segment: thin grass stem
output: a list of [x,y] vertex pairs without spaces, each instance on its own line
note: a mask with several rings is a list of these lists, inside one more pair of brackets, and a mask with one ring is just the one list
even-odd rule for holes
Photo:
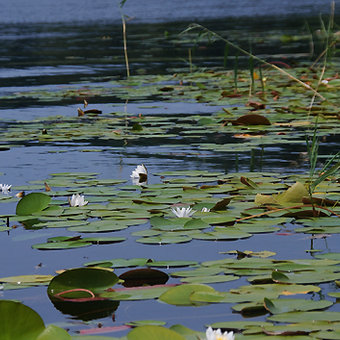
[[277,66],[266,61],[252,54],[218,34],[203,26],[195,23],[196,24],[191,24],[183,33],[187,32],[191,30],[198,29],[202,30],[207,33],[227,43],[234,48],[240,52],[250,57],[253,57],[255,61],[256,60],[263,64],[267,65],[267,66],[276,70],[302,86],[310,91],[311,91],[322,100],[326,102],[326,98],[324,97],[314,89],[314,88],[295,77],[293,75]]

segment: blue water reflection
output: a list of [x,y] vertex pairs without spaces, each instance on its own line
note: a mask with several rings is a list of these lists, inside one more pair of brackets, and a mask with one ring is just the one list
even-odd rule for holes
[[[330,1],[320,0],[309,0],[299,1],[287,0],[283,1],[261,0],[256,1],[250,0],[235,1],[231,0],[210,0],[209,2],[202,0],[187,1],[177,0],[168,1],[164,0],[151,0],[145,1],[127,0],[123,8],[124,13],[137,23],[145,22],[149,23],[188,20],[195,20],[225,18],[231,17],[276,16],[302,15],[306,16],[318,13],[329,13]],[[119,9],[120,0],[83,0],[79,1],[73,0],[36,0],[32,1],[20,0],[7,1],[1,0],[0,5],[2,12],[0,23],[31,23],[42,22],[49,23],[72,22],[85,23],[91,21],[105,21],[118,22],[122,19]]]

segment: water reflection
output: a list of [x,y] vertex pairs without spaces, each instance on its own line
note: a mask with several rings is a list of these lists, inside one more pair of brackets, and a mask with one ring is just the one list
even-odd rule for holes
[[[13,87],[22,86],[30,87],[44,85],[108,81],[117,77],[126,77],[121,26],[102,23],[87,25],[76,25],[69,23],[61,25],[54,24],[14,25],[0,25],[0,66],[2,83],[0,87],[0,94],[9,92]],[[189,67],[188,52],[190,48],[193,66],[208,67],[222,67],[233,68],[235,52],[230,48],[225,66],[225,45],[221,42],[210,43],[205,41],[195,45],[196,36],[179,36],[181,32],[187,28],[191,21],[183,21],[174,23],[144,24],[131,24],[128,28],[128,51],[131,71],[131,75],[176,72],[176,69]],[[294,64],[298,60],[310,60],[316,56],[321,48],[318,44],[322,42],[315,36],[313,41],[315,50],[311,51],[310,44],[313,32],[321,27],[318,18],[287,18],[279,20],[275,18],[251,19],[201,21],[202,24],[259,56],[268,60],[281,61]],[[239,55],[239,66],[248,67],[248,59]]]
[[[308,0],[298,1],[288,0],[282,1],[260,0],[255,2],[251,0],[234,1],[222,0],[211,0],[207,3],[203,0],[186,1],[176,0],[168,1],[150,0],[143,2],[136,0],[127,0],[122,11],[136,22],[166,22],[184,20],[211,19],[236,17],[281,16],[279,17],[299,14],[305,16],[329,12],[330,1],[318,0]],[[120,0],[104,0],[98,1],[82,0],[81,5],[75,0],[38,0],[28,2],[24,0],[15,0],[9,1],[1,0],[0,4],[3,14],[0,19],[0,23],[48,23],[75,22],[85,24],[93,21],[108,22],[120,22],[121,18],[119,7]]]

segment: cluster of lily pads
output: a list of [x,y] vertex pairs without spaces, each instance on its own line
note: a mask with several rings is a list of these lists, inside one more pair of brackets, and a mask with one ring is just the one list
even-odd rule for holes
[[[0,231],[8,231],[19,226],[31,230],[54,228],[61,233],[31,247],[37,250],[60,250],[123,242],[130,236],[135,242],[154,246],[198,242],[230,241],[250,238],[254,235],[280,232],[301,233],[312,239],[339,234],[339,178],[335,175],[318,184],[312,196],[308,190],[309,176],[259,172],[226,174],[222,172],[196,171],[156,172],[159,181],[149,185],[146,166],[140,165],[131,173],[132,185],[121,179],[100,179],[97,173],[54,173],[48,178],[20,186],[1,185],[1,202],[16,203],[16,212],[1,215]],[[225,258],[212,261],[162,261],[140,258],[122,259],[112,258],[86,262],[81,268],[70,268],[57,275],[24,275],[0,278],[4,290],[42,285],[47,287],[47,294],[54,306],[63,313],[82,320],[90,320],[112,315],[122,301],[152,300],[174,306],[204,307],[210,304],[232,304],[231,310],[240,314],[241,321],[212,322],[206,325],[207,333],[192,330],[180,325],[167,326],[158,320],[133,321],[123,325],[130,332],[120,339],[137,340],[167,340],[231,338],[252,340],[265,338],[318,339],[339,339],[340,313],[333,310],[340,278],[340,253],[319,253],[312,248],[314,259],[269,259],[275,254],[269,251],[256,252],[236,250],[224,253]],[[33,99],[40,103],[81,97],[86,98],[119,96],[121,100],[140,101],[189,101],[211,104],[211,114],[169,115],[134,115],[123,112],[77,111],[73,117],[58,116],[6,123],[0,136],[0,150],[7,150],[22,145],[48,145],[54,147],[66,142],[96,146],[109,142],[111,147],[126,147],[154,142],[174,148],[188,146],[191,153],[214,156],[227,153],[246,152],[255,148],[302,144],[314,125],[314,115],[318,116],[318,132],[326,143],[330,134],[339,135],[337,98],[340,82],[335,69],[327,69],[321,82],[320,71],[298,67],[290,72],[320,93],[324,101],[290,78],[279,76],[272,70],[263,68],[261,75],[252,85],[255,76],[240,71],[236,87],[231,71],[212,70],[193,73],[158,76],[145,76],[113,81],[110,86],[72,90],[65,88],[49,93],[38,90],[21,92],[14,95]],[[53,326],[46,327],[38,316],[17,302],[0,301],[0,316],[13,321],[12,331],[16,331],[12,316],[24,313],[21,319],[35,320],[15,337],[35,340],[70,339],[66,331]],[[81,329],[72,339],[89,339],[87,334],[103,332],[102,326],[91,329]],[[238,288],[221,289],[221,282],[242,282]],[[253,321],[249,319],[260,315],[267,320]],[[127,269],[118,277],[113,271],[118,269]],[[121,234],[117,236],[101,236],[110,232]],[[320,285],[327,284],[327,296]],[[131,231],[135,225],[142,230]],[[91,233],[102,234],[88,237]]]
[[[134,225],[146,226],[144,230],[130,233],[138,243],[158,245],[162,244],[185,243],[195,240],[210,241],[224,241],[248,238],[257,233],[275,233],[288,227],[300,233],[325,235],[339,233],[338,221],[339,213],[339,182],[335,176],[319,184],[312,199],[304,184],[308,178],[303,176],[287,176],[282,183],[282,174],[268,173],[223,174],[204,171],[183,171],[158,173],[159,183],[147,185],[147,172],[145,167],[136,167],[131,176],[138,179],[138,184],[124,184],[124,180],[100,179],[93,173],[55,173],[48,179],[33,182],[26,186],[14,187],[13,190],[30,192],[18,201],[15,214],[3,215],[2,230],[10,230],[12,224],[16,226],[21,223],[24,228],[65,228],[75,235],[49,238],[46,243],[34,244],[33,248],[43,250],[58,250],[125,241],[126,237],[83,237],[82,234],[124,231]],[[37,275],[1,278],[3,289],[10,289],[46,285],[49,297],[57,309],[81,319],[84,312],[87,317],[97,318],[98,303],[109,314],[118,308],[119,302],[127,301],[155,299],[167,304],[179,306],[203,306],[213,303],[232,303],[234,311],[248,317],[269,314],[266,322],[258,321],[219,322],[206,325],[229,332],[236,332],[236,339],[258,339],[268,334],[283,335],[287,334],[296,335],[304,334],[322,339],[325,333],[336,336],[339,318],[338,312],[319,312],[333,305],[332,301],[323,298],[319,301],[308,298],[308,294],[322,292],[316,284],[332,282],[337,284],[340,279],[340,254],[319,254],[312,260],[279,260],[267,259],[275,253],[234,251],[229,253],[225,259],[198,263],[194,261],[158,261],[147,259],[106,259],[84,263],[84,268],[69,269],[56,276]],[[174,339],[189,339],[194,335],[204,340],[204,334],[186,329],[167,329],[163,325],[140,325],[128,333],[127,339],[153,339],[151,335],[155,332],[155,339],[165,338]],[[208,285],[237,280],[244,276],[251,284],[224,291]],[[127,271],[118,277],[112,270],[137,265],[137,269]],[[169,277],[178,282],[174,284],[166,284]],[[173,270],[179,266],[190,266],[185,270]],[[271,322],[292,323],[288,325],[276,325]],[[328,295],[336,298],[339,293],[332,292]],[[116,288],[117,284],[123,284],[127,288]],[[19,200],[10,194],[8,199]],[[161,271],[152,268],[167,268]],[[291,295],[299,295],[295,300]]]
[[[124,80],[116,80],[106,87],[87,88],[74,92],[64,88],[50,93],[36,91],[15,93],[15,95],[34,99],[41,103],[46,103],[50,100],[61,100],[66,97],[78,101],[81,97],[91,103],[91,97],[112,97],[113,93],[122,100],[143,101],[139,114],[131,114],[119,111],[105,112],[98,110],[91,110],[79,117],[76,111],[73,117],[66,117],[61,114],[53,117],[43,117],[30,121],[18,121],[9,123],[0,136],[0,149],[5,150],[22,144],[29,145],[58,145],[58,143],[89,143],[93,146],[109,143],[111,147],[134,146],[157,140],[157,144],[170,145],[172,148],[190,144],[192,152],[199,152],[203,158],[205,153],[246,152],[255,148],[303,144],[314,123],[313,116],[318,115],[318,134],[326,139],[332,126],[331,135],[338,134],[338,112],[336,102],[340,82],[334,69],[328,68],[323,76],[326,82],[318,83],[318,71],[302,68],[289,69],[290,73],[318,91],[326,100],[322,101],[317,97],[313,102],[313,91],[308,91],[299,84],[271,69],[262,69],[262,78],[255,81],[255,88],[251,89],[251,80],[248,72],[240,71],[237,90],[231,80],[233,76],[232,71],[212,71],[159,76],[137,76]],[[155,101],[172,102],[183,101],[205,103],[211,106],[211,114],[157,114],[157,110],[151,115],[145,114],[149,100]]]

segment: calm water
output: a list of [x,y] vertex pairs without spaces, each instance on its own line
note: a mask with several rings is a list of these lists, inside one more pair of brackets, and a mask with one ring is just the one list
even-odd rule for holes
[[[107,81],[125,76],[119,12],[116,1],[32,0],[0,1],[0,97],[0,123],[19,120],[29,120],[49,115],[73,115],[79,103],[62,100],[48,105],[30,100],[6,99],[5,96],[19,91],[45,88],[51,89],[66,85],[78,87],[88,83],[105,85]],[[187,52],[192,43],[180,40],[178,35],[191,21],[199,21],[248,48],[250,44],[256,54],[290,62],[294,60],[307,61],[311,59],[308,34],[320,27],[318,14],[329,12],[329,3],[323,0],[297,1],[223,1],[219,0],[205,1],[141,1],[127,0],[123,12],[134,18],[128,23],[128,47],[132,74],[165,73],[188,67]],[[28,231],[18,227],[9,233],[0,233],[0,263],[2,276],[38,273],[53,274],[56,269],[78,267],[88,261],[115,258],[150,257],[160,260],[183,259],[202,261],[220,258],[218,252],[237,248],[262,251],[267,243],[283,258],[304,258],[311,242],[302,235],[274,237],[270,235],[256,235],[246,240],[234,242],[217,242],[213,245],[200,241],[191,242],[190,247],[179,245],[154,247],[138,244],[132,239],[116,245],[104,245],[59,252],[53,251],[43,252],[31,250],[32,244],[46,241],[47,237],[59,235],[59,230]],[[24,186],[30,180],[43,179],[53,172],[80,171],[99,172],[102,178],[129,179],[130,172],[137,164],[146,163],[151,173],[167,170],[200,169],[215,171],[235,171],[235,155],[217,157],[213,154],[204,158],[179,155],[166,160],[160,156],[158,147],[145,145],[119,148],[89,153],[80,152],[88,143],[70,146],[24,146],[1,152],[1,182]],[[239,319],[239,315],[232,314],[229,308],[212,306],[197,308],[186,308],[183,314],[171,307],[147,301],[136,303],[121,303],[116,315],[116,325],[139,319],[160,319],[198,329],[206,322]],[[36,310],[47,323],[62,323],[70,319],[55,309],[46,296],[45,287],[17,291],[4,291],[2,297],[19,299]],[[255,155],[255,170],[296,172],[306,170],[293,168],[291,163],[304,148],[292,150],[288,148],[266,150],[263,160],[259,154]],[[192,61],[199,66],[223,66],[224,44],[216,44],[194,52]],[[210,113],[211,107],[198,103],[155,103],[157,112],[186,113]],[[108,112],[122,105],[120,98],[97,99],[96,107]],[[338,237],[331,237],[326,241],[317,239],[315,247],[337,250]],[[239,170],[251,171],[249,152],[239,158]],[[301,36],[297,42],[282,45],[280,37],[284,34]],[[131,114],[140,112],[140,102],[130,102],[126,109]],[[0,204],[1,212],[13,211],[14,205]],[[112,319],[103,319],[104,325],[112,325]],[[151,181],[156,182],[160,179],[152,176]],[[154,114],[151,109],[145,114]],[[58,150],[66,153],[52,153]],[[333,146],[339,145],[335,139]],[[41,262],[42,268],[36,267]]]
[[[234,17],[273,16],[279,17],[295,15],[304,16],[317,15],[321,13],[329,13],[330,1],[324,0],[305,0],[301,1],[285,0],[260,0],[256,1],[250,0],[211,0],[207,1],[201,0],[186,1],[176,0],[169,1],[163,0],[149,0],[145,1],[127,0],[123,8],[123,12],[137,23],[147,23],[226,18]],[[102,21],[119,22],[121,17],[118,0],[61,0],[57,1],[51,0],[14,0],[10,1],[0,0],[1,15],[0,23],[75,23],[85,23],[91,21]],[[339,0],[334,2],[339,5]]]

